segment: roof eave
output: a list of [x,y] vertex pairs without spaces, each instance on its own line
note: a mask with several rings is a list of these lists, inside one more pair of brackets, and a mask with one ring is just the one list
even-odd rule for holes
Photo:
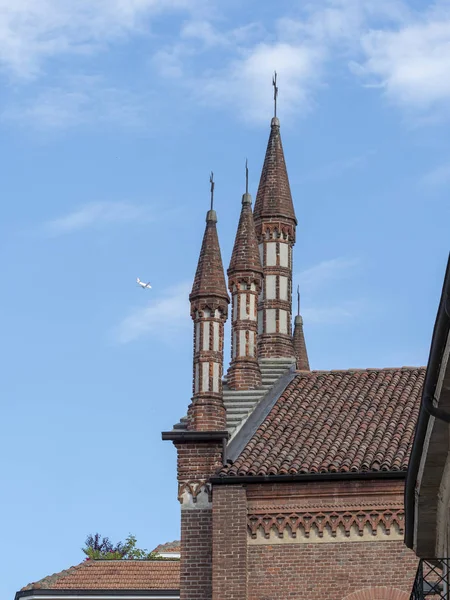
[[362,472],[338,472],[300,473],[296,474],[252,476],[253,475],[239,476],[218,476],[212,477],[210,481],[214,485],[258,484],[263,483],[284,483],[301,482],[324,481],[364,480],[385,479],[392,479],[403,480],[406,476],[406,471],[366,471]]
[[15,596],[15,600],[39,596],[40,597],[73,597],[79,599],[86,597],[96,597],[101,598],[112,597],[127,597],[131,598],[135,597],[144,598],[179,598],[180,593],[180,589],[30,589],[16,592]]
[[414,532],[416,527],[415,516],[416,508],[415,495],[417,480],[423,452],[424,444],[430,420],[430,415],[424,403],[424,398],[434,398],[434,396],[440,373],[442,360],[450,331],[450,315],[446,307],[450,297],[450,254],[449,256],[440,301],[434,328],[423,390],[421,403],[405,485],[405,545],[412,549],[415,545]]

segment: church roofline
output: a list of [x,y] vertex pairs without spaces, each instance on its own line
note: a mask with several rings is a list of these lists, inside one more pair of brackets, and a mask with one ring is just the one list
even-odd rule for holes
[[36,596],[43,600],[47,597],[56,598],[62,596],[68,600],[71,598],[78,600],[82,600],[85,596],[90,598],[97,597],[106,600],[111,597],[133,600],[135,598],[150,600],[154,598],[165,598],[168,600],[178,600],[180,596],[180,589],[107,589],[91,589],[91,590],[80,588],[82,589],[35,589],[23,590],[16,593],[15,600],[22,598],[26,598],[30,600]]
[[235,476],[219,475],[215,476],[210,479],[211,483],[215,485],[228,485],[248,483],[289,483],[299,481],[305,482],[322,481],[330,481],[388,479],[404,480],[406,476],[406,471],[363,471],[361,472],[342,472],[334,473],[330,472],[322,473],[304,473],[281,475],[249,476]]

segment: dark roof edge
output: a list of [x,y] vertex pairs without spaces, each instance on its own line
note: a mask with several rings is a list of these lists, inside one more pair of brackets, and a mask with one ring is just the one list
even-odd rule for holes
[[32,589],[16,592],[15,599],[16,600],[30,596],[105,596],[159,596],[163,597],[167,596],[180,595],[180,589],[93,589],[40,589]]
[[229,437],[229,431],[200,431],[172,430],[174,431],[162,432],[162,440],[167,440],[180,443],[184,442],[188,443],[189,442],[195,443],[196,442],[210,442],[227,440]]
[[291,369],[284,375],[278,379],[273,386],[257,405],[235,437],[228,443],[226,454],[227,460],[235,461],[239,456],[265,419],[288,386],[294,379],[297,374],[295,370],[295,363],[293,363]]
[[310,473],[305,473],[285,475],[245,476],[215,476],[210,479],[211,483],[215,485],[229,485],[259,483],[288,483],[300,481],[303,482],[322,481],[359,480],[382,479],[394,479],[403,480],[406,476],[406,471],[368,471],[366,472]]
[[434,396],[445,346],[450,330],[450,315],[446,308],[446,304],[450,299],[450,253],[449,255],[441,296],[433,333],[429,357],[422,394],[422,399],[407,473],[405,489],[405,543],[407,547],[413,548],[414,540],[414,519],[415,489],[422,451],[430,416],[425,406],[424,398]]

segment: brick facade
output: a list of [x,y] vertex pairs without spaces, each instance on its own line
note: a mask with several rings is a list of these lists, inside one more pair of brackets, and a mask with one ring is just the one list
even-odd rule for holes
[[[417,567],[417,557],[400,541],[384,542],[319,544],[275,546],[268,545],[250,547],[248,558],[248,600],[298,599],[305,600],[342,600],[354,592],[360,592],[359,598],[367,600],[374,598],[373,588],[382,587],[387,588],[391,598],[393,590],[399,590],[403,596],[409,598]],[[389,600],[388,594],[381,596],[381,600]]]
[[[211,534],[213,539],[212,600],[283,600],[288,598],[306,600],[342,600],[353,593],[362,600],[403,600],[410,591],[417,567],[417,557],[403,544],[403,480],[385,481],[355,481],[279,484],[218,485],[213,487],[213,517]],[[251,524],[260,517],[262,535],[255,535]],[[352,519],[354,524],[345,531],[344,524]],[[310,523],[314,523],[305,539],[305,533]],[[332,529],[339,519],[341,524]],[[322,535],[318,533],[324,523]],[[300,519],[303,527],[297,527]]]

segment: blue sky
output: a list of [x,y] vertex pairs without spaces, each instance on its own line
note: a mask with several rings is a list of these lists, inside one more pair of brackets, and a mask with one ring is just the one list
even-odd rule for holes
[[[298,221],[294,282],[301,285],[306,338],[312,369],[420,365],[426,362],[449,246],[450,201],[450,3],[389,0],[239,1],[173,0],[0,0],[0,155],[2,191],[0,234],[2,265],[0,448],[2,457],[1,598],[10,598],[23,585],[80,562],[85,535],[98,531],[118,541],[132,531],[147,549],[179,537],[174,448],[159,436],[184,414],[191,396],[192,340],[187,296],[196,265],[209,199],[209,171],[215,172],[219,236],[227,268],[244,189],[245,159],[249,160],[251,192],[255,197],[272,115],[271,72],[278,70],[281,130]],[[151,293],[136,287],[136,276],[152,281]]]

